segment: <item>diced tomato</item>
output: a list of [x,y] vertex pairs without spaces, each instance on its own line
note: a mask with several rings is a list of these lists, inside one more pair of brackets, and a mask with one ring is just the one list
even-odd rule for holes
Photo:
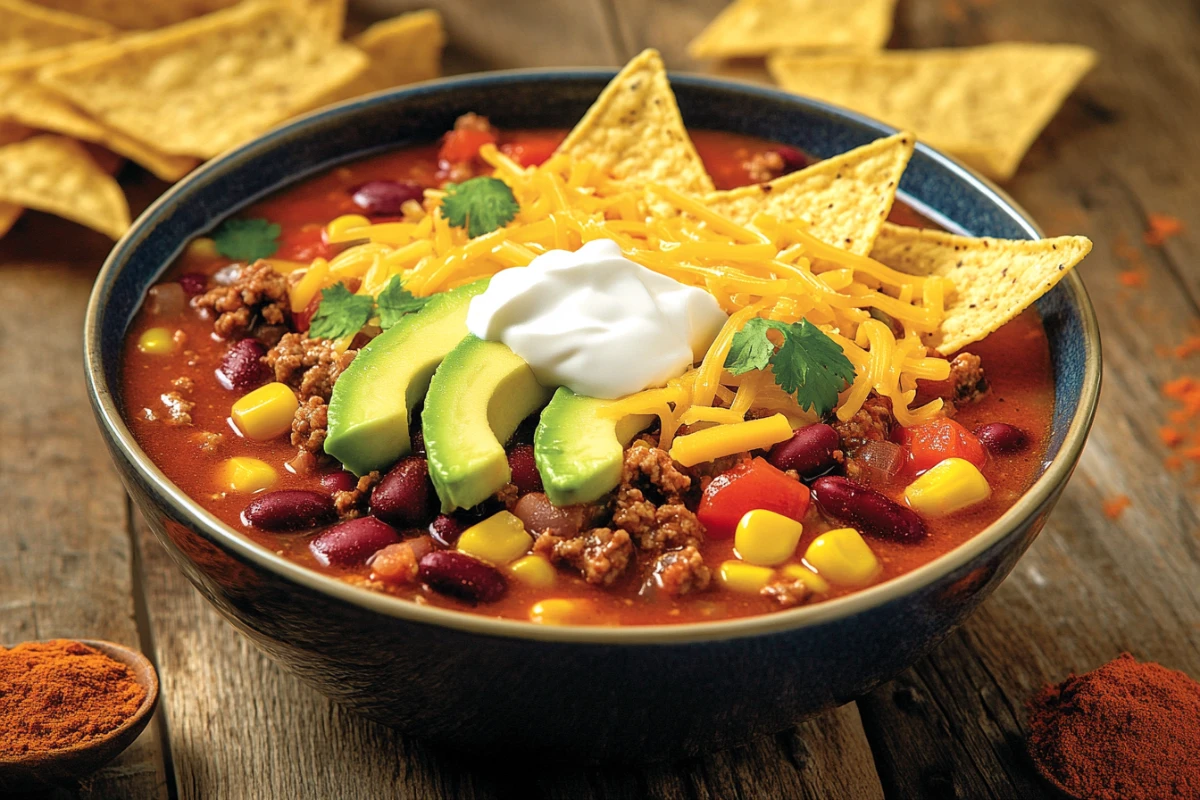
[[810,505],[810,492],[804,484],[792,479],[760,457],[754,459],[714,478],[705,489],[698,508],[697,517],[705,525],[707,535],[716,539],[732,537],[741,518],[750,510],[759,509],[770,510],[798,521],[802,520]]
[[336,248],[325,240],[325,226],[313,223],[287,230],[281,236],[275,257],[284,260],[302,262],[310,262],[316,258],[330,259],[336,252]]
[[986,461],[986,451],[978,438],[964,427],[951,419],[944,418],[908,428],[899,428],[894,438],[909,450],[908,467],[913,473],[924,472],[943,460],[953,457],[962,458],[982,469]]
[[439,161],[453,163],[461,163],[473,161],[477,156],[481,147],[486,144],[494,144],[498,138],[492,129],[456,128],[445,135],[438,154]]
[[562,138],[558,136],[535,134],[524,135],[518,134],[513,140],[502,145],[500,150],[522,166],[538,166],[545,162],[556,150]]

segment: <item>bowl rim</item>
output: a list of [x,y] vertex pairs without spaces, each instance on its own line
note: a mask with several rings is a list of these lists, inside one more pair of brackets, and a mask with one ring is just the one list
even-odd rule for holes
[[[914,593],[959,569],[1017,532],[1021,525],[1065,485],[1081,453],[1096,412],[1101,382],[1101,348],[1098,320],[1078,270],[1071,270],[1062,283],[1079,312],[1083,334],[1084,374],[1077,412],[1070,422],[1059,451],[1042,474],[1000,518],[957,547],[910,572],[840,598],[761,615],[709,622],[628,626],[549,626],[429,606],[352,585],[289,561],[223,523],[172,483],[140,448],[121,415],[105,376],[101,351],[100,324],[114,278],[156,224],[175,205],[185,201],[192,185],[227,166],[267,155],[276,143],[329,119],[374,104],[433,93],[470,84],[506,84],[551,79],[566,81],[612,79],[615,68],[549,68],[493,71],[444,78],[355,98],[296,118],[200,166],[154,201],[115,245],[98,274],[87,306],[84,328],[84,366],[88,392],[100,426],[111,447],[132,466],[161,502],[167,502],[179,517],[190,521],[196,531],[239,558],[307,589],[384,616],[474,634],[504,638],[583,644],[645,646],[732,639],[775,633],[824,624],[870,610]],[[845,122],[875,130],[883,137],[897,129],[855,112],[779,89],[726,78],[671,72],[671,84],[726,91],[805,106]],[[1029,214],[994,183],[956,160],[919,142],[916,149],[1007,212],[1033,239],[1045,237]]]

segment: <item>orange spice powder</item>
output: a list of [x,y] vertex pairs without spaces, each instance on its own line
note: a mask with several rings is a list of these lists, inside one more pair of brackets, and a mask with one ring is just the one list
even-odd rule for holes
[[1163,214],[1148,214],[1148,227],[1143,236],[1144,241],[1148,245],[1158,247],[1162,246],[1166,240],[1183,232],[1183,222],[1175,217]]
[[1132,505],[1131,499],[1124,494],[1115,496],[1104,501],[1102,505],[1102,512],[1110,519],[1115,520],[1119,518],[1125,510]]

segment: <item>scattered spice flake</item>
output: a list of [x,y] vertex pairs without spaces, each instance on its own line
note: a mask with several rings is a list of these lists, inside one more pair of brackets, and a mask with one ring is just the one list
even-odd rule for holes
[[1174,354],[1177,359],[1184,359],[1195,354],[1200,353],[1200,335],[1191,335],[1181,344],[1174,348]]
[[1183,232],[1183,222],[1175,217],[1163,214],[1148,214],[1148,228],[1142,237],[1147,245],[1158,247],[1162,246],[1167,239]]
[[1184,440],[1184,434],[1177,429],[1170,426],[1164,426],[1159,429],[1159,437],[1165,446],[1174,448],[1180,445]]
[[1145,286],[1147,278],[1146,274],[1143,270],[1137,269],[1121,271],[1118,275],[1118,279],[1121,284],[1129,288],[1141,288]]
[[1181,457],[1177,455],[1168,456],[1164,461],[1164,465],[1169,471],[1176,472],[1181,470],[1183,466],[1183,461]]
[[1130,498],[1124,494],[1116,496],[1104,501],[1102,508],[1103,512],[1109,519],[1116,520],[1120,517],[1125,510],[1132,505]]

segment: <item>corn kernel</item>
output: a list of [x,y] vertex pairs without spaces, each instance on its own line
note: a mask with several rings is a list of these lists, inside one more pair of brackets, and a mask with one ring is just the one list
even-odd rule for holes
[[594,604],[589,600],[581,598],[551,598],[534,603],[530,608],[529,617],[531,621],[539,624],[558,625],[584,624],[596,621],[596,610]]
[[218,479],[223,488],[239,493],[250,494],[270,488],[277,481],[278,475],[276,470],[270,465],[259,459],[239,456],[228,459],[221,466]]
[[174,338],[172,331],[164,327],[153,327],[144,331],[138,338],[137,347],[140,352],[152,355],[169,355],[175,352],[177,348],[177,343]]
[[215,242],[212,238],[206,237],[200,237],[191,241],[187,246],[185,253],[185,257],[199,260],[212,260],[219,256]]
[[292,313],[300,313],[305,310],[321,288],[326,285],[329,274],[329,263],[323,259],[316,259],[296,284],[289,289],[289,299]]
[[556,573],[555,569],[546,558],[536,555],[529,555],[518,559],[509,565],[509,570],[513,578],[528,586],[536,588],[547,588],[555,584],[556,578]]
[[233,404],[231,414],[233,421],[241,433],[248,438],[258,441],[268,441],[290,431],[293,418],[299,403],[292,389],[283,383],[275,382],[265,385],[245,395]]
[[689,466],[739,452],[767,448],[774,444],[789,439],[793,434],[791,424],[782,413],[765,418],[716,426],[676,438],[670,450],[671,457],[685,466]]
[[877,558],[857,530],[849,527],[830,531],[818,537],[807,548],[804,559],[819,576],[834,584],[846,586],[864,586],[875,580],[882,568]]
[[501,511],[465,530],[459,538],[457,545],[459,551],[476,558],[495,564],[507,564],[528,552],[533,542],[532,537],[527,533],[521,520],[507,511]]
[[805,566],[798,564],[789,564],[780,569],[783,576],[791,580],[796,580],[801,582],[816,594],[829,594],[831,585],[823,578]]
[[959,458],[948,458],[940,462],[913,481],[904,491],[904,496],[909,506],[916,511],[929,516],[944,516],[986,500],[991,494],[990,485],[977,467],[969,461]]
[[771,581],[775,574],[774,570],[768,567],[758,566],[735,560],[729,560],[722,563],[718,571],[718,579],[724,587],[733,591],[745,593],[757,593]]
[[329,242],[338,243],[350,241],[361,237],[347,233],[353,229],[369,226],[371,221],[360,215],[342,215],[329,222],[326,228],[326,235]]
[[762,566],[774,566],[784,563],[792,557],[799,542],[803,529],[801,523],[767,509],[754,509],[745,513],[739,522],[735,532],[735,546],[738,556],[749,563]]

